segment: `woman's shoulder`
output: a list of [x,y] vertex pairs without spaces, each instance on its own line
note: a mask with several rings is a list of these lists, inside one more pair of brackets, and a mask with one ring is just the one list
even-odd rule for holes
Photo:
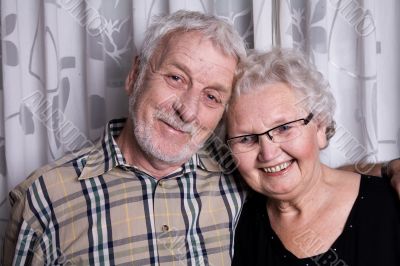
[[388,230],[394,232],[393,230],[397,231],[397,234],[400,234],[400,206],[397,194],[388,181],[379,177],[374,176],[362,175],[361,179],[359,192],[355,206],[353,211],[355,220],[360,222],[359,226],[364,232],[372,235],[376,232],[380,232],[380,230]]
[[395,191],[388,180],[376,176],[362,175],[360,185],[359,198],[368,205],[372,206],[376,206],[377,209],[391,208],[400,211],[400,206],[397,195]]
[[394,196],[396,196],[395,190],[391,186],[389,181],[381,177],[366,175],[361,175],[360,190],[360,192],[368,193],[371,197],[374,196],[379,196],[381,199],[383,195],[386,199],[386,197],[390,199]]
[[351,220],[353,222],[357,242],[359,246],[359,250],[363,250],[364,255],[359,259],[365,264],[372,265],[377,265],[379,259],[379,265],[399,265],[400,256],[398,252],[400,241],[400,206],[398,198],[394,190],[390,185],[388,181],[380,177],[364,175],[361,178],[360,191],[357,199],[357,203],[353,212],[353,216]]

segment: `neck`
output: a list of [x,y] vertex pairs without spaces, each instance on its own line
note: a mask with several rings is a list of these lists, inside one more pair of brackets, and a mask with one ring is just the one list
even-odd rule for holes
[[134,166],[156,178],[156,179],[160,179],[165,176],[169,174],[180,167],[184,162],[171,165],[152,157],[144,152],[140,147],[137,142],[133,132],[133,125],[131,119],[128,118],[126,123],[120,134],[116,140],[116,142],[124,157],[126,161],[129,165]]
[[270,212],[279,217],[285,218],[291,218],[312,217],[313,213],[317,212],[327,204],[329,204],[333,191],[329,181],[325,176],[330,176],[329,169],[322,164],[317,164],[313,177],[308,184],[300,189],[297,194],[289,199],[282,200],[280,199],[269,199],[267,205]]

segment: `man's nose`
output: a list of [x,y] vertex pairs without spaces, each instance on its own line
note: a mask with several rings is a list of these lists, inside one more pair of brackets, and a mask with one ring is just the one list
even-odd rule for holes
[[281,151],[279,143],[275,143],[265,134],[261,136],[259,136],[259,150],[258,159],[261,161],[265,162],[270,161],[274,159],[279,155]]
[[177,99],[173,106],[173,107],[175,111],[182,120],[183,122],[188,123],[192,122],[197,118],[199,109],[199,96],[190,91],[187,91],[184,93],[179,97]]

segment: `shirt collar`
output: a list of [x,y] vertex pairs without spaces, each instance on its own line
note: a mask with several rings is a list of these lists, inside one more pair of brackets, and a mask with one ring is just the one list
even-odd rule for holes
[[[135,168],[134,166],[128,165],[115,140],[121,132],[127,119],[112,119],[106,126],[103,137],[93,147],[86,158],[86,161],[78,180],[86,179],[102,175],[114,168],[119,167],[125,170]],[[217,145],[217,141],[208,141],[200,151],[192,156],[189,160],[178,169],[172,172],[176,173],[180,172],[184,174],[195,171],[198,168],[210,172],[225,172],[228,170],[220,166],[224,164],[224,159],[226,162],[226,157],[221,145]]]
[[79,177],[79,180],[84,179],[95,177],[103,174],[120,165],[125,165],[125,160],[117,144],[116,143],[115,139],[121,132],[126,121],[126,119],[116,119],[110,121],[107,125],[104,132],[103,136],[94,146],[86,158],[83,169]]

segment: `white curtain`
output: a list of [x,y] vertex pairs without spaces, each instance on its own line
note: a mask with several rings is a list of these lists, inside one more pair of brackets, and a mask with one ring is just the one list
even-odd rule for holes
[[110,119],[127,115],[127,98],[123,89],[124,81],[133,57],[141,44],[143,34],[153,15],[169,13],[181,9],[195,10],[224,17],[232,21],[249,46],[261,50],[267,50],[272,46],[295,47],[304,51],[329,80],[337,102],[336,118],[338,126],[337,134],[321,158],[332,166],[347,163],[373,162],[398,156],[400,152],[400,106],[400,76],[397,72],[400,67],[400,33],[397,28],[399,22],[400,2],[393,0],[382,1],[374,0],[256,0],[250,1],[232,0],[1,0],[2,76],[0,95],[0,244],[4,235],[3,231],[8,218],[8,191],[24,179],[31,171],[61,156],[67,152],[89,143],[101,135],[104,124]]

